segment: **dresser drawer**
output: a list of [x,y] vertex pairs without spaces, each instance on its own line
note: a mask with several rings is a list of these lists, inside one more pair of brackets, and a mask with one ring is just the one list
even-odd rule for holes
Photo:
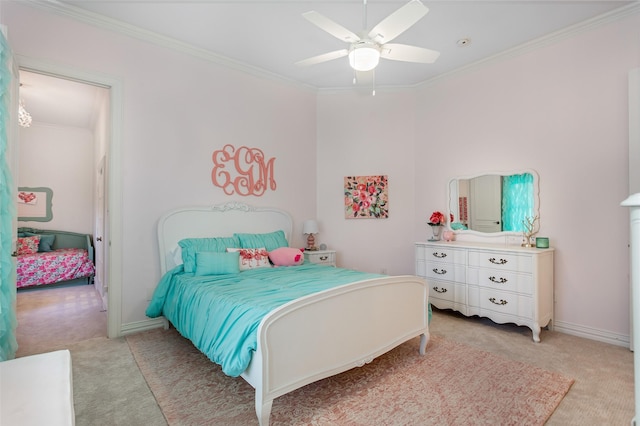
[[304,251],[305,260],[312,263],[325,265],[336,266],[336,252],[332,250],[321,250],[317,251]]
[[532,274],[520,274],[512,271],[480,268],[469,268],[467,272],[467,283],[471,285],[477,285],[483,287],[520,293],[531,296],[534,292],[534,280]]
[[[466,304],[466,286],[450,282],[443,282],[430,280],[428,281],[429,291],[429,300],[437,299],[462,304]],[[438,305],[436,301],[434,304]]]
[[464,265],[452,264],[453,263],[430,262],[426,262],[425,267],[424,276],[429,279],[442,280],[455,281],[464,283],[466,280],[466,269]]
[[498,270],[507,270],[528,273],[533,273],[533,257],[525,255],[518,255],[510,253],[471,250],[468,253],[468,261],[470,267],[490,268]]
[[417,251],[416,255],[417,259],[423,259],[428,262],[431,261],[436,261],[462,264],[466,264],[466,251],[452,248],[441,245],[418,245],[416,248]]
[[501,313],[511,315],[530,318],[533,311],[533,301],[532,297],[510,293],[479,287],[470,286],[468,289],[468,301],[469,305],[478,307],[482,310],[487,310]]

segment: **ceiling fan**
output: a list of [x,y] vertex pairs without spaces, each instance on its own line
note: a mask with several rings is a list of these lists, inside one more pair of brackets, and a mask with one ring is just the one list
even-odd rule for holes
[[367,0],[364,0],[364,29],[361,34],[357,35],[334,21],[314,11],[303,13],[303,17],[331,35],[349,44],[348,48],[330,52],[299,61],[295,65],[304,66],[313,65],[348,56],[351,67],[357,71],[370,71],[377,67],[380,58],[392,60],[419,63],[434,63],[440,54],[436,51],[410,45],[389,43],[413,25],[428,13],[428,8],[418,0],[412,0],[388,16],[367,32],[366,27],[366,8]]

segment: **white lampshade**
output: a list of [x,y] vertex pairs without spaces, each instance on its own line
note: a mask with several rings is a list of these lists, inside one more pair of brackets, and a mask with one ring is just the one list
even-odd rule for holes
[[303,223],[303,234],[317,234],[319,231],[317,222],[314,220],[305,220]]
[[358,71],[369,71],[373,69],[378,65],[380,57],[380,50],[367,44],[362,44],[353,48],[349,53],[349,61],[352,68]]

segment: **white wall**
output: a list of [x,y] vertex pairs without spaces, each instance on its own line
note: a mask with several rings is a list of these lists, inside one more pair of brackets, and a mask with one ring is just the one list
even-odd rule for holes
[[[297,230],[304,219],[316,216],[321,225],[320,241],[338,250],[339,264],[371,272],[413,273],[413,243],[427,238],[426,219],[433,210],[446,208],[446,182],[453,176],[481,171],[532,168],[540,173],[542,232],[556,248],[556,323],[568,331],[628,339],[629,329],[628,290],[628,214],[618,203],[628,195],[627,170],[627,71],[639,66],[640,17],[636,16],[595,29],[526,54],[479,68],[430,85],[400,92],[378,91],[374,98],[351,93],[314,93],[277,81],[263,79],[183,54],[11,2],[3,4],[3,19],[9,28],[9,39],[18,54],[108,75],[123,81],[122,173],[123,233],[123,264],[122,321],[126,324],[144,319],[147,289],[159,280],[155,228],[158,217],[168,209],[187,204],[210,204],[239,198],[226,196],[210,183],[211,152],[229,143],[260,148],[276,160],[277,191],[241,201],[284,208],[294,215]],[[385,174],[389,176],[390,219],[344,220],[343,176]],[[301,235],[293,244],[303,245]]]
[[27,221],[19,221],[18,226],[70,231],[82,233],[93,234],[93,134],[87,129],[47,125],[34,121],[30,128],[20,128],[19,166],[18,187],[47,187],[53,190],[52,205],[53,218],[50,222]]
[[[388,92],[378,89],[375,97],[350,92],[332,93],[322,93],[318,95],[318,217],[321,229],[318,240],[337,250],[338,265],[380,274],[384,269],[389,274],[414,273],[414,258],[411,243],[414,239],[413,228],[415,221],[415,186],[416,164],[413,159],[415,154],[415,95],[411,92]],[[345,219],[344,192],[344,176],[388,175],[389,217],[385,219]],[[426,168],[426,164],[417,164],[420,169]]]
[[[3,23],[9,27],[9,39],[15,54],[85,71],[100,73],[122,82],[123,118],[121,139],[122,159],[122,246],[111,248],[122,253],[122,324],[144,321],[148,289],[155,287],[160,277],[156,232],[157,219],[168,210],[186,205],[208,205],[234,200],[260,205],[281,207],[293,215],[295,230],[291,244],[302,246],[301,221],[315,215],[315,93],[279,81],[260,78],[176,51],[80,23],[71,19],[21,4],[3,3]],[[211,183],[212,153],[227,144],[255,147],[263,150],[268,159],[275,157],[276,191],[269,191],[262,197],[227,196]]]
[[[333,243],[343,264],[378,273],[386,265],[391,273],[413,273],[413,242],[425,240],[430,234],[425,224],[432,211],[447,209],[447,182],[453,177],[487,171],[534,169],[540,174],[541,208],[541,235],[548,236],[556,250],[555,264],[556,324],[562,331],[629,342],[628,212],[618,205],[628,194],[628,71],[640,65],[640,16],[636,15],[517,57],[496,62],[401,94],[380,94],[366,98],[351,94],[320,94],[318,104],[318,216],[328,230],[321,235]],[[344,220],[340,188],[343,174],[389,174],[390,219],[386,220]]]

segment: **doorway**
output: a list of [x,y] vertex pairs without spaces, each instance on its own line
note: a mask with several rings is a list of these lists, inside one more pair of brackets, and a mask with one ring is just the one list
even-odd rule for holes
[[[106,311],[109,304],[108,284],[109,280],[109,251],[105,244],[109,239],[108,179],[109,171],[108,155],[112,136],[111,109],[111,87],[101,83],[40,69],[20,67],[20,98],[32,118],[31,128],[22,129],[18,138],[16,152],[19,166],[14,179],[17,186],[32,186],[34,181],[46,181],[48,187],[55,187],[52,219],[46,223],[18,222],[18,226],[24,226],[92,234],[96,269],[95,279],[91,286],[99,296],[102,311]],[[104,336],[110,335],[108,319],[101,332]],[[82,328],[82,320],[77,324]]]

